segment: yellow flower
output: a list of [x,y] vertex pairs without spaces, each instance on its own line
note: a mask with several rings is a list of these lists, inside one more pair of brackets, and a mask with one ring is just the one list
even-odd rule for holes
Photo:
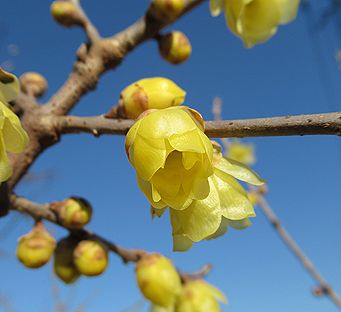
[[286,24],[294,20],[297,14],[299,4],[299,0],[211,0],[210,3],[211,12],[213,16],[219,15],[220,11],[224,9],[225,16],[229,27],[232,32],[243,40],[246,47],[250,48],[256,44],[263,43],[272,37],[276,32],[279,25]]
[[144,296],[154,304],[167,309],[173,306],[177,297],[181,290],[181,284],[180,277],[171,261],[165,257],[159,254],[147,254],[136,264],[136,276],[138,285]]
[[140,114],[149,109],[161,109],[173,106],[179,106],[185,101],[186,92],[183,90],[172,81],[162,77],[155,77],[153,78],[148,78],[140,80],[126,87],[121,93],[120,108],[123,112],[123,115],[127,118],[136,119]]
[[184,251],[190,249],[193,242],[197,242],[202,240],[215,238],[224,234],[227,230],[228,226],[238,229],[242,229],[247,227],[251,224],[248,218],[255,216],[255,212],[246,192],[236,179],[255,185],[261,185],[265,182],[250,169],[244,165],[233,160],[222,157],[221,152],[215,149],[213,162],[214,170],[214,174],[209,177],[209,182],[210,190],[209,195],[205,199],[193,201],[189,207],[184,210],[178,211],[170,208],[171,223],[173,230],[173,249],[176,251]]
[[7,102],[14,100],[19,91],[19,84],[17,78],[13,75],[6,72],[0,68],[0,182],[6,181],[12,175],[12,169],[7,156],[7,152],[18,153],[22,152],[28,143],[28,136],[22,127],[19,119],[7,106]]
[[228,157],[242,163],[246,165],[251,165],[255,163],[255,161],[254,148],[252,144],[245,144],[236,140],[231,142],[228,148],[227,158]]
[[201,115],[197,112],[186,107],[172,107],[167,109],[151,111],[136,122],[127,134],[126,143],[126,149],[130,162],[136,168],[138,184],[154,208],[161,209],[168,206],[177,210],[185,209],[195,200],[205,199],[210,191],[208,178],[213,172],[212,164],[213,150],[211,142],[204,133],[204,125]]
[[219,290],[206,282],[202,280],[195,280],[186,283],[176,303],[175,308],[175,312],[218,312],[222,310],[220,310],[219,301],[226,304],[227,300],[224,294]]

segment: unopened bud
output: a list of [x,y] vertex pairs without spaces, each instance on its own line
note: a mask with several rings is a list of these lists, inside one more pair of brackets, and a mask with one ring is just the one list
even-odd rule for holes
[[37,225],[27,234],[21,237],[19,240],[16,252],[17,257],[26,267],[31,268],[38,268],[44,265],[48,262],[52,255],[55,248],[56,243],[54,238],[50,234],[44,227],[42,223],[37,223]]
[[149,11],[152,16],[160,20],[165,21],[170,21],[175,19],[181,15],[181,14],[184,10],[186,6],[186,4],[185,0],[152,0],[151,5]]
[[75,266],[81,274],[88,276],[95,276],[99,275],[103,273],[107,267],[108,263],[108,255],[107,251],[103,245],[98,242],[90,240],[84,240],[79,242],[73,253]]
[[163,36],[159,40],[159,50],[162,57],[166,60],[172,64],[179,64],[184,62],[188,59],[192,52],[192,48],[189,40],[185,34],[179,31],[174,31]]
[[60,203],[54,204],[53,209],[57,212],[59,219],[60,223],[64,226],[71,229],[80,229],[90,222],[92,214],[92,208],[89,202],[82,198],[76,197],[72,197],[67,199]]
[[73,253],[75,248],[77,244],[77,241],[71,237],[67,237],[58,242],[57,247],[54,254],[54,271],[57,276],[63,281],[68,284],[75,282],[79,278],[80,274],[74,264],[73,259]]
[[24,74],[20,77],[20,80],[22,91],[28,94],[32,94],[33,96],[38,97],[42,96],[46,92],[48,85],[47,81],[46,80],[41,74],[34,72],[28,72]]
[[58,0],[52,3],[50,8],[51,10],[51,14],[56,21],[60,24],[64,26],[69,27],[82,24],[82,19],[79,12],[78,8],[72,3],[68,1]]
[[185,284],[182,291],[177,300],[174,312],[187,312],[191,311],[200,312],[221,312],[218,301],[225,303],[227,303],[227,300],[223,293],[214,287],[202,280],[195,280],[189,282]]
[[158,77],[148,78],[140,80],[130,85],[121,92],[120,109],[125,118],[135,119],[143,112],[150,109],[161,109],[173,106],[179,106],[185,101],[186,92],[183,90],[172,81],[166,78]]
[[136,276],[138,285],[143,295],[154,304],[166,308],[171,307],[175,302],[177,296],[181,290],[181,284],[180,277],[178,273],[170,260],[159,254],[147,254],[136,264]]

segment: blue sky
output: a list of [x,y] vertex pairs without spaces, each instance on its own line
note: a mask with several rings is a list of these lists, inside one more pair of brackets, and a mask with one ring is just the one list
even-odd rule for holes
[[[60,200],[71,195],[85,196],[94,206],[95,214],[89,228],[126,247],[137,247],[160,252],[170,257],[181,270],[194,271],[207,262],[215,266],[208,279],[228,295],[230,303],[222,311],[241,312],[249,311],[262,312],[337,312],[328,299],[313,297],[310,292],[315,284],[279,239],[259,210],[251,228],[240,232],[232,230],[222,238],[198,244],[188,253],[172,253],[171,232],[168,216],[151,222],[148,203],[138,188],[133,170],[127,161],[124,150],[124,138],[111,136],[96,138],[86,135],[70,135],[62,138],[61,142],[44,153],[32,168],[32,172],[40,176],[48,173],[46,179],[23,183],[18,187],[17,192],[39,202]],[[336,13],[323,28],[318,19],[330,1],[312,0],[313,14],[308,16],[301,11],[295,22],[279,29],[278,34],[266,44],[248,50],[227,30],[223,17],[211,18],[205,3],[167,30],[181,30],[187,34],[193,46],[193,55],[185,65],[171,66],[159,57],[156,42],[147,42],[129,55],[120,67],[104,75],[96,91],[86,95],[72,113],[76,115],[96,115],[107,111],[116,102],[122,88],[143,77],[162,76],[172,79],[187,91],[186,105],[198,109],[207,120],[212,119],[211,104],[214,96],[220,96],[224,102],[223,118],[236,119],[336,111],[341,109],[341,73],[335,60],[335,54],[341,46],[340,16]],[[244,140],[255,144],[257,151],[256,171],[268,181],[270,190],[268,198],[272,206],[297,241],[337,291],[341,292],[341,212],[340,193],[341,179],[341,149],[340,138],[328,136],[257,138]],[[121,311],[142,298],[135,284],[133,265],[124,266],[115,255],[110,255],[110,267],[102,277],[90,279],[83,278],[71,288],[52,278],[51,264],[37,271],[27,270],[14,257],[17,238],[29,230],[33,221],[14,214],[0,221],[0,228],[10,224],[0,242],[1,249],[7,253],[0,261],[0,295],[5,295],[19,312],[53,311],[52,288],[57,286],[63,301],[72,298],[70,311],[75,311],[77,305],[85,300],[87,311]],[[15,64],[14,73],[19,75],[27,71],[39,71],[49,80],[49,90],[43,101],[47,100],[64,82],[73,64],[77,48],[85,37],[80,29],[65,29],[56,24],[49,15],[50,1],[29,1],[13,0],[3,3],[0,15],[0,63],[9,59]],[[127,27],[146,11],[148,0],[98,1],[83,0],[83,5],[102,35],[108,36]],[[57,238],[65,236],[66,232],[52,225],[47,225]],[[15,56],[9,54],[7,47],[15,43],[20,53]]]

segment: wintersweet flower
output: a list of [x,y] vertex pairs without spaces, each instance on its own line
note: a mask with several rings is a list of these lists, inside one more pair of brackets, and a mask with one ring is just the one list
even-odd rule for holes
[[186,92],[171,80],[161,77],[154,77],[152,78],[146,78],[133,83],[127,87],[121,92],[119,109],[121,114],[122,115],[127,118],[136,119],[140,114],[149,109],[163,109],[168,107],[181,105],[185,101]]
[[241,141],[235,140],[230,143],[228,148],[227,157],[242,163],[246,165],[253,165],[255,162],[254,148],[252,144],[247,144],[239,142]]
[[299,0],[210,0],[211,15],[216,16],[223,10],[229,27],[232,32],[243,40],[246,47],[250,48],[257,44],[262,43],[270,39],[276,32],[279,25],[286,24],[294,20],[298,12]]
[[203,200],[210,194],[210,184],[208,179],[213,173],[212,163],[213,151],[212,144],[204,133],[204,123],[202,117],[197,111],[184,107],[172,107],[166,109],[149,111],[136,122],[127,134],[125,145],[129,160],[136,170],[139,187],[146,196],[153,207],[159,210],[168,206],[175,210],[183,210],[190,206],[194,200]]
[[181,211],[170,209],[170,214],[173,231],[173,249],[176,251],[184,251],[190,249],[193,243],[206,239],[212,239],[223,235],[227,230],[228,226],[238,229],[242,229],[247,227],[251,224],[249,217],[255,217],[254,208],[248,197],[246,192],[236,179],[255,185],[261,185],[265,182],[258,177],[256,173],[244,165],[231,159],[224,158],[216,145],[215,145],[213,161],[214,173],[209,179],[210,192],[208,196],[201,200],[195,200],[186,209]]
[[176,303],[174,311],[175,312],[220,312],[219,301],[226,304],[227,300],[224,294],[219,290],[206,282],[202,280],[195,280],[186,283]]
[[8,102],[15,99],[19,91],[19,84],[17,78],[13,75],[5,71],[0,68],[0,182],[6,181],[12,175],[12,169],[7,156],[7,152],[16,153],[22,152],[28,143],[28,135],[22,127],[19,119],[11,110],[7,105]]

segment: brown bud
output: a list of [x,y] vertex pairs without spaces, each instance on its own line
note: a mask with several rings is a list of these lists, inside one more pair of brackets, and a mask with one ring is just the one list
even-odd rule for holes
[[192,52],[192,48],[189,40],[185,34],[179,31],[173,31],[161,37],[158,42],[159,44],[159,50],[162,57],[167,61],[172,64],[179,64],[184,62],[188,59]]
[[30,94],[36,97],[41,97],[46,91],[48,87],[48,84],[46,80],[41,74],[34,72],[28,72],[24,74],[20,77],[20,79],[21,87],[24,93]]

